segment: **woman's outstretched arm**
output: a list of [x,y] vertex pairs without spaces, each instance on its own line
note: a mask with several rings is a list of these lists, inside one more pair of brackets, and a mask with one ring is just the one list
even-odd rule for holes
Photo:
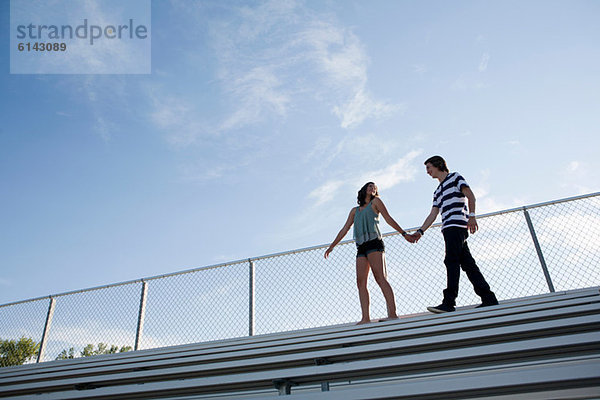
[[353,224],[354,220],[354,216],[357,208],[352,208],[349,214],[348,218],[346,222],[334,240],[326,251],[324,256],[326,260],[333,249],[346,235]]
[[376,197],[374,198],[372,203],[376,210],[378,212],[382,215],[385,220],[393,229],[397,230],[400,234],[406,238],[407,233],[391,216],[387,210],[382,200]]

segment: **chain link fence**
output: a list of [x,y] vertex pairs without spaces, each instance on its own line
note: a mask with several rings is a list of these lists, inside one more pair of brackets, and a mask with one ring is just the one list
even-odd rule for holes
[[[344,241],[337,246],[327,261],[323,257],[326,245],[96,288],[8,304],[0,306],[0,339],[17,340],[22,337],[30,337],[41,345],[30,362],[52,360],[71,351],[72,356],[79,356],[86,345],[101,343],[134,350],[216,340],[353,322],[361,318],[355,278],[355,262],[356,248],[353,241]],[[480,230],[468,240],[471,250],[481,270],[500,300],[600,285],[600,193],[587,195],[483,215],[478,218]],[[394,288],[399,316],[425,312],[425,306],[439,304],[446,284],[443,238],[437,223],[415,244],[408,243],[398,234],[385,234],[387,277]],[[370,278],[371,317],[386,317],[385,301],[374,279]],[[457,306],[480,302],[463,272]]]

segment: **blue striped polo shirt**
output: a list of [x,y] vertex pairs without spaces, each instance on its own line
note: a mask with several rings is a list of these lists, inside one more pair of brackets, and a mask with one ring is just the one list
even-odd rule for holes
[[467,200],[465,195],[461,192],[462,188],[469,186],[463,177],[455,171],[447,175],[443,182],[442,181],[434,192],[433,199],[433,206],[439,208],[442,218],[442,230],[449,227],[458,227],[467,228],[468,216]]

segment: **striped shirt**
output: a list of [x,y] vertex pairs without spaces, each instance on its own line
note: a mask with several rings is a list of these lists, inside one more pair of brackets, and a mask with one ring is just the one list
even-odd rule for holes
[[463,177],[456,172],[448,174],[444,181],[440,183],[433,195],[433,206],[440,210],[442,218],[442,230],[449,227],[458,227],[467,228],[468,218],[467,200],[465,195],[461,192],[462,188],[469,186]]

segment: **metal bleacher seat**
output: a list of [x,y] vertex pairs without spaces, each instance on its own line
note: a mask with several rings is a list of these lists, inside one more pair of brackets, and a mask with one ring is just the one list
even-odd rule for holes
[[600,292],[597,287],[504,301],[497,306],[478,309],[467,307],[445,315],[419,314],[395,320],[363,325],[341,325],[290,332],[92,357],[48,362],[0,369],[0,398],[23,399],[125,399],[140,398],[193,399],[208,398],[231,399],[257,399],[283,395],[298,399],[451,399],[470,398],[491,399],[600,398]]

